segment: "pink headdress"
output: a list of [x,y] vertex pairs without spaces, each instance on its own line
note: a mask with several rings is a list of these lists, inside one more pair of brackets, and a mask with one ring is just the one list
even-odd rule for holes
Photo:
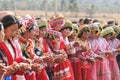
[[65,24],[65,20],[63,16],[59,15],[55,16],[54,16],[51,18],[50,19],[48,22],[49,23],[49,27],[50,25],[53,30],[55,27],[60,27],[64,25]]

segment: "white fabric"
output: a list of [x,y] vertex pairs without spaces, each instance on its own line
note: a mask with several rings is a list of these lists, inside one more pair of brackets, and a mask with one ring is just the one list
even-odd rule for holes
[[16,75],[17,80],[26,80],[24,76],[22,75]]
[[15,59],[15,52],[11,44],[7,41],[5,41],[5,43],[9,50],[11,54],[13,59]]

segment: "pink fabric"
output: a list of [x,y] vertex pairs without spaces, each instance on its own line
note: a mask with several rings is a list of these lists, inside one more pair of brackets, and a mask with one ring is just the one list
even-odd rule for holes
[[[112,55],[114,56],[110,56],[108,57],[109,61],[109,65],[111,73],[111,76],[112,80],[120,80],[120,75],[119,71],[120,73],[119,69],[116,59],[116,55]],[[120,41],[117,39],[113,39],[115,40],[109,40],[108,42],[109,44],[112,49],[116,49],[120,44]],[[114,52],[113,54],[115,54]]]
[[[104,57],[103,61],[97,60],[96,63],[97,76],[97,80],[111,80],[111,74],[109,66],[109,62],[108,58]],[[107,42],[104,38],[98,38],[97,40],[99,44],[99,51],[103,52],[104,51],[108,50],[109,48],[109,46]],[[99,53],[99,55],[104,55],[101,53]]]
[[109,60],[106,58],[105,57],[103,61],[97,60],[96,63],[97,76],[97,80],[112,80],[111,77],[111,75],[109,67]]
[[[97,40],[94,39],[92,40],[87,41],[91,44],[91,49],[94,53],[95,55],[97,51],[98,51],[99,47]],[[94,64],[89,64],[91,69],[90,73],[91,71],[91,76],[92,80],[97,80],[97,76],[96,67],[96,61]]]

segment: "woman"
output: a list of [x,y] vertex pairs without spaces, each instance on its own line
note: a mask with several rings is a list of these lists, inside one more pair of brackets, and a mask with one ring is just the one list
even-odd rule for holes
[[[91,45],[91,51],[93,54],[93,58],[96,60],[101,60],[102,60],[102,56],[99,56],[97,53],[97,52],[99,49],[99,45],[97,39],[96,41],[96,37],[99,32],[99,27],[95,24],[94,23],[90,25],[90,34],[88,40],[88,41]],[[91,70],[91,74],[92,80],[97,80],[96,66],[96,62],[95,60],[95,63],[94,64],[90,64]]]
[[[36,40],[35,45],[36,49],[34,50],[37,52],[35,52],[37,56],[41,57],[39,58],[45,57],[45,53],[46,55],[44,48],[44,39],[43,38],[45,37],[47,26],[47,20],[43,19],[39,20],[41,21],[37,20],[39,21],[37,22],[39,30],[38,29],[39,35],[35,37],[38,39]],[[49,80],[46,70],[47,68],[45,67],[49,67],[46,65],[48,64],[44,62],[43,65],[44,68],[41,70],[42,71],[36,74],[37,80],[42,80],[40,79],[45,80]],[[38,50],[39,50],[39,51],[38,52]],[[49,72],[49,71],[48,70],[48,72]]]
[[[2,74],[4,74],[4,72],[7,70],[5,69],[5,65],[7,65],[7,60],[5,55],[2,50],[0,50],[0,60],[2,61],[2,63],[0,63],[0,79],[2,77]],[[4,42],[4,36],[6,35],[4,34],[4,28],[3,28],[3,24],[2,23],[0,23],[0,45],[2,42]],[[11,76],[5,77],[5,80],[10,80],[11,79]],[[3,65],[2,63],[4,63]],[[4,65],[4,64],[6,64]]]
[[[116,60],[116,57],[119,51],[119,49],[117,49],[119,46],[120,44],[119,43],[117,40],[118,43],[116,43],[115,38],[114,38],[116,34],[114,31],[115,27],[116,28],[115,26],[114,29],[112,27],[107,27],[109,28],[104,29],[103,33],[105,33],[106,32],[107,33],[103,35],[103,36],[109,44],[110,48],[109,50],[110,50],[112,54],[111,54],[107,57],[109,61],[109,66],[111,73],[111,79],[114,80],[119,80],[120,78],[119,68]],[[120,29],[118,28],[117,28],[118,30]],[[114,36],[114,37],[113,38],[113,36]],[[111,39],[112,39],[112,40],[111,41]],[[104,32],[104,31],[105,31],[105,32]]]
[[[20,36],[19,41],[22,47],[23,56],[28,59],[30,59],[30,63],[32,70],[30,73],[32,75],[25,75],[26,79],[31,80],[38,80],[43,77],[42,76],[41,74],[38,73],[40,73],[42,72],[39,72],[41,69],[40,65],[38,65],[40,64],[34,61],[38,59],[38,55],[37,57],[34,50],[35,49],[35,45],[34,38],[36,38],[36,29],[35,20],[33,19],[27,19],[24,26],[22,26],[20,30],[21,34],[21,38]],[[40,75],[36,75],[38,74],[39,74]]]
[[[107,59],[107,55],[112,53],[110,52],[109,51],[109,46],[106,40],[102,37],[101,37],[103,34],[103,29],[100,33],[99,31],[97,36],[96,37],[97,42],[98,40],[99,47],[99,51],[98,49],[97,54],[103,57],[103,60],[102,61],[98,60],[96,62],[97,78],[99,80],[108,80],[106,79],[111,80],[111,74],[109,66],[109,60]],[[101,35],[101,36],[100,37],[100,35]]]
[[90,49],[91,47],[90,43],[88,42],[87,41],[88,38],[90,33],[90,29],[88,25],[84,25],[84,26],[80,28],[79,35],[78,33],[79,42],[78,42],[74,44],[74,47],[79,47],[79,48],[76,52],[76,54],[80,61],[79,66],[81,70],[81,78],[87,80],[91,80],[91,76],[90,71],[91,73],[90,69],[91,70],[89,63],[92,64],[94,64],[94,59],[91,55]]
[[[15,31],[16,32],[18,29],[19,23],[15,16],[11,15],[6,15],[6,16],[2,18],[1,22],[3,23],[5,35],[5,40],[4,38],[5,42],[6,43],[1,44],[0,48],[1,46],[1,48],[4,52],[4,53],[6,56],[8,60],[7,64],[9,65],[13,65],[14,61],[18,62],[18,64],[21,60],[22,62],[22,57],[18,55],[17,50],[14,45],[12,41],[12,39]],[[23,74],[24,71],[25,73],[26,69],[24,69],[28,67],[28,65],[23,64],[21,67],[19,63],[19,67],[18,65],[17,67],[13,69],[15,71],[11,71],[11,74],[14,74],[12,73],[17,74]],[[17,80],[17,76],[16,75],[12,75],[12,80]]]
[[74,44],[78,42],[80,40],[77,38],[79,31],[78,26],[75,24],[71,25],[73,26],[73,32],[72,32],[70,36],[69,34],[68,40],[69,38],[70,48],[66,51],[70,54],[68,54],[68,58],[71,60],[71,64],[73,69],[74,75],[75,80],[82,80],[81,74],[82,76],[81,72],[80,63],[79,62],[79,58],[77,58],[76,53],[77,49],[78,49],[80,48],[76,48],[75,49]]
[[[58,32],[58,35],[57,33],[58,37],[55,39],[57,42],[57,45],[60,47],[57,48],[58,50],[59,51],[63,49],[65,52],[66,48],[65,42],[66,42],[65,40],[64,42],[65,37],[68,42],[68,40],[65,36],[67,35],[67,37],[69,32],[69,28],[68,27],[68,32],[66,31],[67,34],[65,34],[64,39],[63,36],[59,34],[60,32],[59,33],[58,31],[62,30],[63,25],[64,27],[65,21],[64,17],[62,17],[58,15],[59,16],[56,16],[52,19],[51,19],[49,23],[53,30],[57,31]],[[54,67],[54,79],[57,80],[63,79],[64,80],[71,80],[69,79],[74,80],[74,77],[71,65],[70,61],[68,59],[60,63]],[[53,41],[53,43],[56,43],[56,42]],[[66,71],[65,72],[65,73],[62,72]]]

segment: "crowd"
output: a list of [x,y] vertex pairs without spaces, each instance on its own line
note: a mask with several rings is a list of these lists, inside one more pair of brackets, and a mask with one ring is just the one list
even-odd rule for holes
[[36,18],[28,14],[24,16],[15,15],[13,12],[9,11],[2,11],[4,12],[0,12],[0,80],[120,80],[120,74],[119,70],[120,62],[119,56],[120,50],[120,44],[119,37],[120,29],[119,24],[114,21],[109,21],[104,24],[97,20],[92,20],[91,18],[81,19],[80,19],[78,23],[72,23],[72,22],[61,15],[58,15],[51,17],[48,19],[42,17],[40,18]]

